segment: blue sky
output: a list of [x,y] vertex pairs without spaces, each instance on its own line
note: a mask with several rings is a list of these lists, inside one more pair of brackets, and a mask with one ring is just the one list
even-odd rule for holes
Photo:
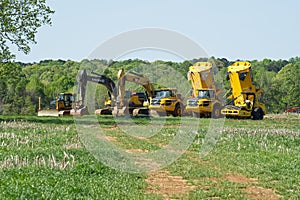
[[[78,61],[88,57],[92,51],[104,42],[117,35],[124,32],[147,27],[153,27],[175,31],[186,36],[204,48],[209,56],[224,57],[230,60],[243,59],[249,60],[256,59],[260,60],[264,58],[277,59],[287,59],[291,57],[300,56],[300,28],[299,24],[300,16],[300,1],[290,0],[283,1],[279,0],[229,0],[223,1],[209,0],[205,1],[197,0],[153,0],[149,1],[135,0],[120,1],[114,0],[47,0],[48,4],[56,13],[52,16],[53,25],[40,28],[36,38],[38,44],[31,44],[32,50],[28,56],[17,52],[17,61],[30,62],[36,62],[47,59],[68,59]],[[144,51],[130,55],[124,58],[137,58],[152,60],[158,59],[171,60],[177,60],[171,55],[165,55],[158,52],[154,53]]]

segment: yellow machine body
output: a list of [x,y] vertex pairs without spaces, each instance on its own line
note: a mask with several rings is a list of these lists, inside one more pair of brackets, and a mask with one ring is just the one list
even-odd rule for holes
[[[119,79],[117,87],[118,93],[118,99],[116,105],[113,110],[112,114],[116,116],[120,115],[129,114],[137,115],[140,114],[148,114],[148,108],[149,102],[153,96],[154,92],[154,87],[148,78],[140,74],[130,71],[126,74],[123,68],[118,71],[118,79]],[[145,90],[146,93],[142,92],[134,92],[126,91],[126,90],[125,86],[126,82],[130,82],[138,84],[143,86]]]
[[41,109],[40,104],[39,102],[39,105],[38,116],[63,116],[70,115],[70,111],[72,110],[74,102],[75,102],[75,95],[71,93],[60,93],[58,97],[52,102],[56,102],[53,104],[51,101],[50,108],[51,109]]
[[186,112],[191,113],[195,116],[206,116],[221,117],[221,112],[222,104],[218,97],[218,96],[221,91],[216,89],[214,82],[213,70],[211,62],[198,62],[189,68],[188,76],[188,80],[190,80],[192,85],[192,93],[191,97],[187,100]]
[[181,95],[177,93],[177,89],[175,88],[162,88],[158,90],[155,90],[154,95],[155,96],[151,99],[149,107],[150,111],[151,112],[162,116],[163,115],[173,115],[174,117],[179,116],[181,116],[183,112],[185,107],[183,99]]
[[261,89],[257,89],[253,83],[253,77],[251,67],[251,63],[247,62],[236,62],[228,67],[227,80],[230,80],[231,90],[232,94],[228,98],[232,100],[233,105],[227,105],[222,111],[222,115],[223,113],[226,117],[247,118],[251,118],[259,120],[263,119],[263,116],[267,113],[266,110],[265,105],[258,100],[258,95],[264,91]]

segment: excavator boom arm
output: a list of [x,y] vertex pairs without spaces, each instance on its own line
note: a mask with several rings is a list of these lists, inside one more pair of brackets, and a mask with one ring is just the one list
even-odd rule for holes
[[97,74],[97,76],[88,76],[85,69],[81,71],[81,72],[78,79],[78,94],[81,96],[83,105],[85,96],[87,81],[93,82],[95,83],[104,85],[107,89],[112,100],[115,100],[116,96],[116,90],[115,83],[109,78],[104,75]]
[[[148,94],[151,99],[154,95],[154,87],[153,85],[148,78],[142,75],[131,71],[125,74],[125,73],[124,69],[120,69],[118,73],[118,77],[119,81],[117,88],[118,86],[118,92],[120,103],[123,104],[125,89],[125,81],[132,82],[142,85]],[[122,108],[123,105],[121,105]]]

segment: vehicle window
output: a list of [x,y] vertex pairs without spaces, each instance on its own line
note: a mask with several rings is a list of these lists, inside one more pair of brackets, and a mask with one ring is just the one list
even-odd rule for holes
[[210,96],[209,91],[205,90],[200,90],[198,94],[198,97],[203,98],[210,98]]
[[159,91],[156,93],[156,97],[161,98],[163,98],[171,96],[171,91]]
[[239,74],[239,78],[240,80],[244,81],[248,73],[249,72],[242,72],[240,73]]
[[64,95],[62,94],[60,94],[58,100],[60,101],[64,101]]

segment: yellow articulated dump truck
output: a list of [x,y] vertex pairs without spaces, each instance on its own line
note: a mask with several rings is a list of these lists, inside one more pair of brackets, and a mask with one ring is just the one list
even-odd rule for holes
[[174,117],[181,116],[183,113],[185,108],[185,104],[181,95],[177,93],[177,89],[175,88],[162,88],[154,91],[154,97],[151,99],[149,107],[151,116],[152,115],[160,115],[158,116],[173,115]]
[[[135,116],[140,114],[147,115],[149,114],[149,110],[148,108],[149,102],[153,96],[154,92],[154,88],[152,84],[148,78],[142,75],[132,71],[125,73],[124,69],[120,69],[118,73],[118,79],[119,79],[117,87],[118,94],[117,95],[117,101],[115,106],[114,106],[112,114],[115,116],[130,115],[135,115]],[[145,90],[145,92],[135,92],[127,91],[125,90],[125,86],[126,82],[130,82],[135,83],[139,85],[142,85]]]
[[41,109],[40,101],[40,97],[39,100],[39,105],[38,116],[65,116],[70,115],[70,112],[75,102],[75,94],[69,93],[60,93],[56,99],[50,102],[50,108],[48,109]]
[[190,80],[192,85],[192,93],[191,97],[187,100],[186,112],[190,113],[194,116],[198,117],[202,117],[202,116],[218,118],[222,116],[221,114],[222,104],[218,97],[221,91],[216,89],[214,82],[214,78],[212,68],[212,64],[209,62],[198,62],[189,68],[188,76],[188,80]]
[[253,81],[251,66],[250,62],[236,62],[228,67],[228,71],[226,75],[228,80],[230,81],[231,89],[231,95],[227,98],[231,99],[231,105],[226,105],[224,109],[222,109],[221,113],[227,117],[240,118],[251,118],[255,120],[262,120],[266,113],[266,109],[263,103],[259,102],[258,95],[264,91],[262,89],[258,89],[254,86]]

